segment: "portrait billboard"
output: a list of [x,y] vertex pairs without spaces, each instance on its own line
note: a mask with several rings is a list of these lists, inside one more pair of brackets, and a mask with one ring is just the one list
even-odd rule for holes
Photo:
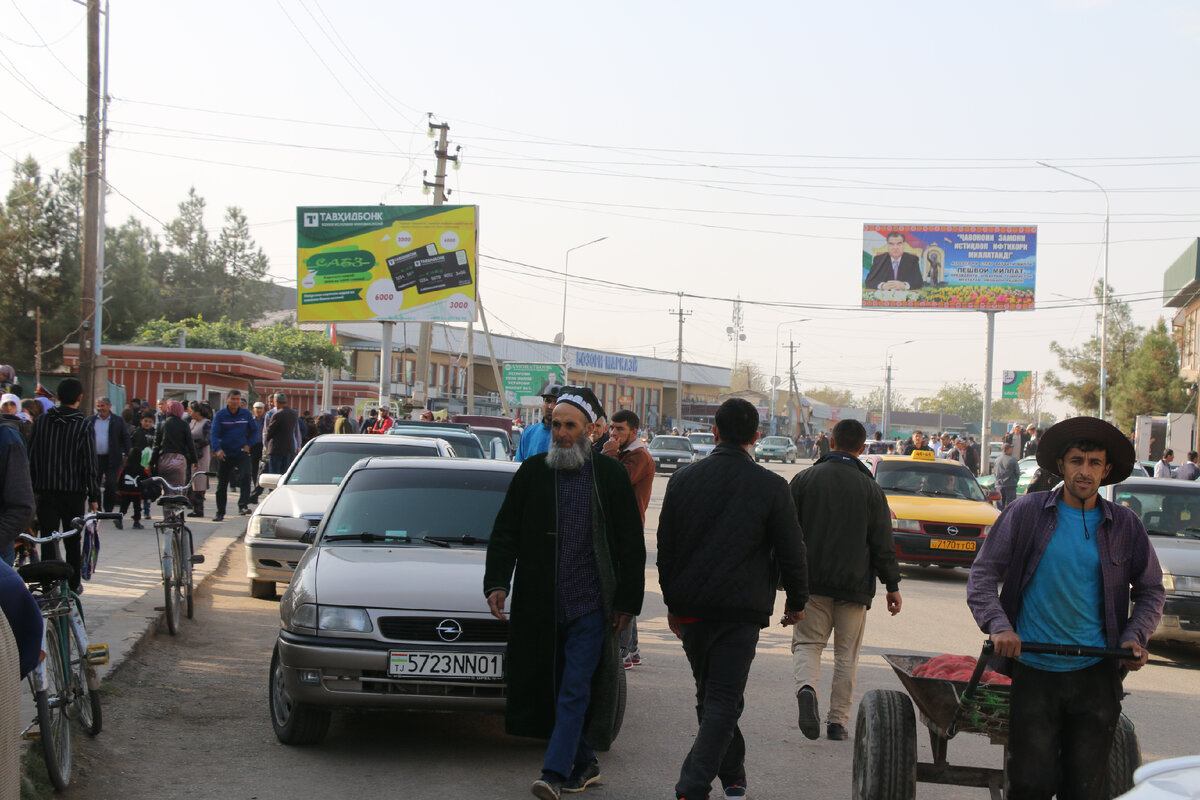
[[890,307],[992,310],[1032,310],[1034,306],[1037,226],[956,226],[889,224],[864,224],[861,273],[863,307]]
[[302,322],[403,321],[443,321],[474,322],[476,317],[477,257],[477,206],[337,206],[297,208],[298,252],[297,272],[298,320]]
[[507,403],[513,406],[541,406],[540,393],[547,384],[554,383],[561,385],[565,383],[565,369],[563,365],[551,363],[525,363],[507,362],[502,365],[502,375],[503,389]]

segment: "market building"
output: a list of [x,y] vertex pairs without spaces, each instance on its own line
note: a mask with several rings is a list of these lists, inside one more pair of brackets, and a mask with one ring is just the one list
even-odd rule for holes
[[1165,306],[1176,309],[1172,325],[1180,356],[1180,376],[1189,383],[1196,383],[1200,378],[1200,239],[1191,242],[1184,252],[1164,273],[1163,297]]

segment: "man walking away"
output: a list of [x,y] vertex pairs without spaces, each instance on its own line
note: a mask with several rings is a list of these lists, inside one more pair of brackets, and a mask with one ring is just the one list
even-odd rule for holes
[[580,792],[601,777],[593,748],[606,748],[612,741],[621,672],[617,635],[641,609],[644,588],[645,554],[643,531],[628,473],[616,460],[593,452],[587,435],[602,409],[593,392],[585,387],[564,387],[552,416],[553,445],[549,452],[529,457],[514,475],[494,525],[487,552],[484,591],[492,615],[505,620],[505,602],[513,588],[507,654],[506,730],[513,735],[549,738],[540,778],[530,788],[539,800],[558,800],[561,791]]
[[[638,435],[640,420],[634,411],[623,409],[614,413],[602,451],[604,455],[617,458],[627,470],[644,527],[646,509],[650,498],[655,470],[654,460]],[[637,621],[635,617],[620,635],[620,653],[624,667],[628,669],[641,663],[637,632]]]
[[[119,475],[131,445],[131,433],[123,417],[112,414],[112,403],[107,397],[100,397],[95,400],[95,413],[87,418],[94,431],[98,468],[98,474],[102,484],[102,507],[105,512],[112,512],[116,504],[116,496],[119,483]],[[122,528],[122,521],[118,519],[114,522],[117,528]]]
[[713,432],[718,443],[710,455],[673,475],[667,486],[657,534],[659,579],[671,629],[681,640],[695,679],[699,728],[675,788],[676,797],[697,800],[708,797],[714,777],[720,779],[725,799],[746,797],[745,741],[737,723],[744,707],[744,692],[760,632],[769,622],[780,583],[786,592],[784,625],[802,619],[809,592],[803,537],[783,478],[755,464],[748,450],[758,438],[759,416],[753,405],[741,398],[725,401],[716,411]]
[[883,439],[882,432],[877,430],[874,434],[873,441],[870,442],[867,448],[867,453],[882,455],[887,453],[887,446]]
[[214,523],[223,521],[227,502],[228,485],[236,473],[239,492],[238,507],[241,514],[249,514],[250,490],[250,450],[256,423],[252,413],[241,405],[241,391],[231,390],[227,398],[227,406],[216,413],[212,422],[210,437],[212,456],[218,460],[218,483],[216,493],[217,512],[213,519]]
[[[989,635],[1002,662],[995,667],[1012,675],[1007,773],[1009,800],[1049,799],[1056,791],[1059,798],[1099,799],[1120,713],[1123,673],[1147,663],[1146,643],[1160,621],[1165,597],[1160,566],[1138,514],[1099,496],[1100,486],[1118,484],[1131,474],[1136,458],[1133,447],[1117,428],[1097,418],[1076,417],[1051,426],[1041,437],[1037,457],[1041,469],[1063,475],[1063,485],[1050,492],[1026,493],[1000,515],[973,563],[967,585],[967,602],[980,629]],[[1022,653],[1022,641],[1130,648],[1134,657],[1120,665],[1113,660]]]
[[278,392],[275,396],[275,408],[269,418],[264,436],[264,451],[268,460],[268,472],[282,475],[288,468],[296,452],[296,439],[298,416],[295,410],[288,406],[288,399],[286,394]]
[[790,489],[807,550],[810,597],[805,616],[793,627],[792,652],[800,730],[810,739],[818,739],[820,724],[817,694],[821,657],[832,632],[834,639],[834,671],[826,733],[830,740],[845,740],[867,612],[875,595],[877,580],[885,585],[888,611],[894,616],[901,610],[900,577],[894,546],[889,508],[882,490],[857,456],[862,452],[866,434],[862,423],[851,419],[838,422],[833,431],[830,455],[792,479]]
[[[90,510],[97,510],[100,495],[93,428],[79,411],[84,388],[77,379],[67,378],[60,383],[58,393],[60,404],[51,408],[35,420],[30,445],[30,464],[32,484],[36,497],[36,506],[39,534],[43,537],[57,531],[69,529],[72,520]],[[72,567],[71,588],[77,592],[80,587],[81,544],[79,535],[61,540],[67,561]],[[42,544],[42,559],[54,559],[57,551],[54,543]]]
[[1172,449],[1166,449],[1163,453],[1162,458],[1155,464],[1153,477],[1158,478],[1170,478],[1174,477],[1171,463],[1175,457]]
[[1187,462],[1174,471],[1174,479],[1193,481],[1200,477],[1200,467],[1196,463],[1198,456],[1197,451],[1189,451],[1187,455]]
[[1020,478],[1020,472],[1019,463],[1013,455],[1014,446],[1013,442],[1004,442],[1002,446],[1002,454],[995,459],[994,466],[995,485],[1001,496],[999,509],[1003,509],[1016,500],[1017,485]]

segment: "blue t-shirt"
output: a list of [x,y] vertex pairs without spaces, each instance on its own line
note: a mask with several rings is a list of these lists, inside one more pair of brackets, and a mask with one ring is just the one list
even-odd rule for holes
[[[1045,551],[1023,595],[1016,631],[1022,641],[1104,647],[1107,643],[1104,630],[1103,586],[1097,532],[1103,516],[1099,507],[1084,512],[1059,500],[1057,504],[1057,524]],[[1022,653],[1021,664],[1038,669],[1059,672],[1079,670],[1097,663],[1100,659],[1092,657],[1072,657]]]

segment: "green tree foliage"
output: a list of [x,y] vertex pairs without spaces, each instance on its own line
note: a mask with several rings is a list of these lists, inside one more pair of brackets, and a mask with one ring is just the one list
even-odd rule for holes
[[1131,431],[1137,415],[1159,415],[1186,410],[1190,401],[1186,393],[1187,384],[1179,375],[1179,356],[1177,346],[1161,317],[1155,326],[1148,330],[1130,357],[1119,379],[1110,391],[1113,415],[1116,423],[1122,430]]
[[983,400],[981,391],[973,384],[963,382],[955,384],[947,383],[932,397],[915,398],[913,405],[914,410],[919,412],[944,414],[960,416],[964,423],[982,421]]
[[816,389],[804,390],[803,394],[810,399],[836,407],[854,407],[854,398],[851,390],[826,385]]
[[303,379],[312,378],[321,364],[336,369],[346,365],[343,354],[332,341],[319,332],[300,330],[286,324],[278,324],[254,329],[242,322],[223,317],[218,322],[206,322],[201,316],[177,321],[162,318],[148,322],[139,327],[134,337],[134,343],[178,347],[181,330],[186,332],[185,341],[188,348],[238,350],[277,359],[285,364],[285,377]]
[[1025,409],[1021,399],[1001,398],[992,402],[991,409],[991,421],[1020,422],[1032,417]]
[[[1046,375],[1046,382],[1055,392],[1058,398],[1070,404],[1076,413],[1096,415],[1099,411],[1099,381],[1100,339],[1097,333],[1079,347],[1068,347],[1056,341],[1050,342],[1050,349],[1058,359],[1061,371],[1074,379],[1068,379],[1051,372]],[[1131,356],[1141,340],[1142,329],[1134,324],[1128,304],[1113,298],[1114,291],[1110,285],[1108,303],[1106,368],[1108,393],[1120,381]],[[1094,293],[1099,309],[1103,299],[1104,284],[1102,280],[1097,282]],[[1102,315],[1101,310],[1097,310],[1095,318],[1099,330]]]
[[[853,404],[856,408],[867,410],[882,411],[885,399],[885,392],[883,387],[875,387],[871,391],[855,400]],[[912,411],[910,402],[900,393],[893,389],[891,396],[891,411]]]

